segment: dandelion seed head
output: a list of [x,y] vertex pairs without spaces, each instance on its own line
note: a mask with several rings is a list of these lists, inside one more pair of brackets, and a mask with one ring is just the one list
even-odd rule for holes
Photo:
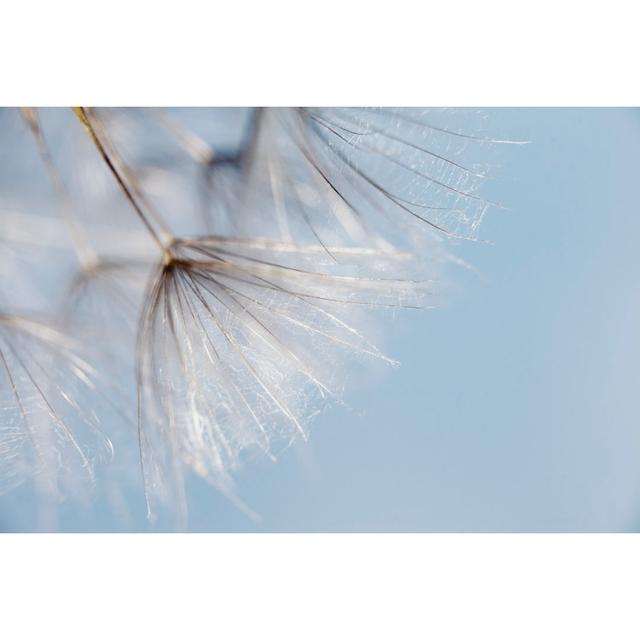
[[[481,189],[491,173],[486,151],[498,143],[468,127],[468,112],[413,109],[337,108],[211,110],[80,109],[74,110],[0,111],[1,150],[20,149],[19,162],[0,157],[0,248],[5,259],[0,279],[0,352],[3,358],[0,409],[0,483],[9,488],[34,477],[53,494],[63,495],[75,476],[95,484],[100,460],[109,458],[113,443],[115,463],[100,479],[113,492],[126,490],[136,464],[126,452],[137,442],[150,517],[168,510],[184,521],[189,473],[204,478],[248,513],[234,487],[234,475],[249,456],[274,456],[297,440],[308,438],[310,421],[326,407],[343,402],[354,368],[397,363],[379,348],[380,314],[432,306],[445,265],[453,261],[448,244],[454,238],[475,238],[486,211],[497,203],[485,200]],[[47,320],[26,320],[35,312]]]

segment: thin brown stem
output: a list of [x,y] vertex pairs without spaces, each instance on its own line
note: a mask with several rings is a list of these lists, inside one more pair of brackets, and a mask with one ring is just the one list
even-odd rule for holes
[[[167,250],[166,244],[151,223],[134,195],[135,188],[129,186],[125,178],[121,173],[116,166],[99,135],[96,129],[90,120],[87,111],[84,107],[72,107],[73,111],[85,128],[104,161],[115,178],[118,184],[136,213],[155,241],[165,254]],[[162,231],[166,234],[166,230],[162,226],[160,221],[156,220]]]

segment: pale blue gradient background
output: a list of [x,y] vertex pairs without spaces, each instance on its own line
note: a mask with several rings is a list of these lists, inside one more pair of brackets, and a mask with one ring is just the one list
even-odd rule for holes
[[[309,446],[289,449],[276,465],[264,461],[251,465],[238,477],[239,493],[263,518],[256,525],[207,486],[194,481],[191,486],[190,523],[193,531],[640,531],[640,302],[638,245],[640,238],[640,114],[637,110],[597,109],[508,109],[491,111],[492,130],[533,141],[531,145],[506,149],[499,156],[504,165],[484,194],[508,205],[512,210],[490,212],[480,235],[494,244],[459,244],[457,253],[474,266],[478,273],[457,269],[443,307],[431,312],[404,315],[387,327],[386,351],[403,362],[401,369],[387,371],[384,378],[349,394],[348,402],[364,416],[336,408],[316,419]],[[138,514],[125,526],[98,505],[89,513],[61,512],[62,530],[148,530],[141,501]],[[18,492],[0,500],[0,529],[29,530],[36,526],[26,494]]]

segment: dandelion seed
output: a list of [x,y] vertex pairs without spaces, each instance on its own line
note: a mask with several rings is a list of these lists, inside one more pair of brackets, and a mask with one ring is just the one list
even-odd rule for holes
[[376,251],[334,249],[335,253],[352,262],[349,275],[338,273],[320,245],[305,246],[267,241],[209,237],[178,241],[170,248],[170,258],[153,278],[141,323],[138,352],[141,450],[151,512],[160,504],[184,507],[182,465],[188,466],[236,502],[231,473],[237,468],[242,452],[253,450],[271,454],[274,446],[290,443],[296,437],[306,437],[307,417],[317,409],[317,402],[337,398],[335,363],[352,356],[388,360],[354,324],[363,307],[416,307],[427,284],[353,275],[357,270],[357,259],[400,260],[408,256],[384,255]]
[[342,242],[376,246],[384,249],[405,244],[430,231],[453,237],[475,238],[481,221],[490,205],[499,206],[479,195],[480,186],[488,177],[488,166],[465,158],[473,155],[467,147],[502,143],[506,141],[470,136],[434,125],[423,110],[363,109],[353,108],[262,109],[251,143],[245,148],[244,180],[234,201],[235,208],[257,212],[234,220],[236,231],[258,230],[258,235],[274,235],[281,239],[337,244]]
[[29,319],[0,314],[0,384],[2,420],[0,427],[0,447],[2,462],[0,466],[0,490],[6,491],[20,484],[30,477],[35,477],[40,490],[58,497],[83,483],[93,483],[93,468],[96,461],[110,457],[112,449],[109,439],[101,432],[94,394],[96,373],[76,352],[76,347],[70,339],[48,326]]

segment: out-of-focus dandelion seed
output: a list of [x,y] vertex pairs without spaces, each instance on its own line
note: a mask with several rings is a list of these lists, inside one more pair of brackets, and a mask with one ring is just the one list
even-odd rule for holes
[[77,347],[72,340],[49,326],[30,319],[0,314],[0,384],[2,420],[0,424],[0,449],[2,461],[0,468],[0,490],[6,491],[35,476],[41,491],[58,496],[73,490],[84,483],[93,483],[95,461],[108,459],[112,453],[111,442],[102,432],[94,394],[96,373],[77,353]]

